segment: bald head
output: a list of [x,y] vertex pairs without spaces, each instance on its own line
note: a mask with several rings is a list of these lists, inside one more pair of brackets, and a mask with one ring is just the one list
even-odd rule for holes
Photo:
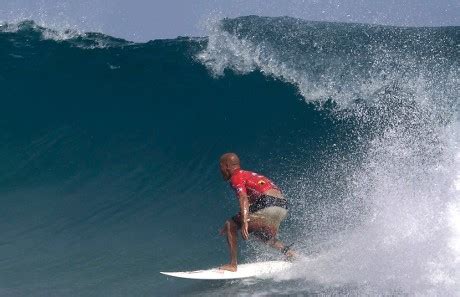
[[221,156],[220,161],[220,169],[224,180],[229,180],[234,171],[240,169],[240,161],[238,156],[234,153],[226,153]]
[[220,159],[220,163],[225,163],[235,165],[237,164],[240,165],[240,161],[238,156],[234,153],[226,153],[222,155]]

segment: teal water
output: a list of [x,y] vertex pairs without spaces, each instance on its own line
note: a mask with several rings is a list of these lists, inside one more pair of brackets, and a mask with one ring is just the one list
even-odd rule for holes
[[[249,16],[215,23],[206,38],[182,38],[134,43],[95,33],[59,32],[28,22],[0,25],[0,204],[0,296],[138,296],[189,295],[384,294],[453,295],[459,288],[459,268],[455,222],[458,195],[454,187],[457,176],[457,109],[459,93],[459,27],[429,28],[405,28],[301,21],[296,19]],[[303,257],[291,271],[266,281],[198,282],[167,278],[158,272],[204,268],[223,264],[228,258],[225,239],[217,235],[219,227],[237,211],[236,199],[219,174],[218,157],[228,151],[238,152],[245,168],[263,173],[278,183],[291,201],[291,212],[280,233],[280,238],[295,245]],[[241,262],[281,257],[251,240],[240,245]]]

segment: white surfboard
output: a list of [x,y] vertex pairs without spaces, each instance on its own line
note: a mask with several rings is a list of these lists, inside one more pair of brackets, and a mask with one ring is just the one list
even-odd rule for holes
[[236,272],[221,270],[218,268],[214,268],[206,270],[189,271],[181,272],[159,272],[165,275],[181,278],[193,279],[210,280],[216,280],[237,279],[255,277],[260,277],[269,276],[277,273],[287,269],[291,267],[292,263],[284,261],[268,261],[264,262],[242,264],[239,264]]

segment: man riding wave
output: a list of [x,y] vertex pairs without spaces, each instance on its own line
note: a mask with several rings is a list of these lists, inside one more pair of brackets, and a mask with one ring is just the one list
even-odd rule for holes
[[276,238],[279,226],[287,214],[287,201],[278,187],[269,179],[259,174],[250,171],[242,170],[240,166],[240,161],[237,155],[233,153],[226,153],[220,157],[220,170],[225,181],[229,181],[231,186],[235,190],[239,200],[240,212],[232,218],[227,220],[220,233],[226,236],[230,251],[230,263],[220,267],[220,269],[232,271],[237,271],[237,231],[241,229],[241,234],[244,240],[248,240],[250,233],[267,245],[271,246],[285,254],[288,258],[292,258],[296,254]]

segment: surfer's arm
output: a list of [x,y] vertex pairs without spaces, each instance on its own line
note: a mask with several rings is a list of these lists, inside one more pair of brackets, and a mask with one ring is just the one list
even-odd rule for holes
[[234,174],[231,178],[230,183],[236,192],[239,202],[240,206],[241,228],[241,232],[243,239],[247,240],[249,236],[248,229],[249,204],[247,193],[246,186],[245,184],[246,182],[245,177],[240,174]]
[[249,203],[248,198],[246,193],[242,192],[240,192],[238,196],[239,198],[240,209],[241,217],[241,232],[242,236],[245,240],[249,238],[248,227],[249,206]]

